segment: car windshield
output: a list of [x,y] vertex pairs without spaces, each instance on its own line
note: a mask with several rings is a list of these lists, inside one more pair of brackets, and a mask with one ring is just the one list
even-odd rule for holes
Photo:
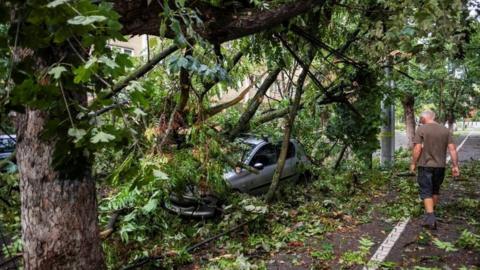
[[230,155],[233,161],[245,163],[249,153],[252,151],[255,146],[254,144],[248,143],[242,140],[235,140],[234,145]]

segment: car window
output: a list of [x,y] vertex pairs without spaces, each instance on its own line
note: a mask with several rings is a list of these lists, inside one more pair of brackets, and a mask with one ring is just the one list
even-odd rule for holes
[[248,157],[251,152],[255,147],[255,145],[241,141],[235,141],[234,144],[233,150],[230,154],[232,158],[235,162],[240,162],[245,163]]
[[[291,142],[290,141],[287,153],[286,159],[293,158],[295,155],[295,145]],[[281,155],[280,154],[281,148],[281,143],[277,145],[277,156]]]
[[295,156],[295,147],[293,143],[291,142],[290,141],[287,153],[287,157],[286,157],[287,159],[291,158]]
[[277,161],[277,155],[276,146],[275,148],[272,144],[268,144],[263,146],[256,152],[249,165],[253,166],[257,163],[261,163],[265,166],[268,166],[276,163]]

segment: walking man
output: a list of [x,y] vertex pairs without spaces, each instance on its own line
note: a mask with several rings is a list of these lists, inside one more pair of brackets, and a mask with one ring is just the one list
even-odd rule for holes
[[424,226],[430,229],[436,229],[436,218],[434,212],[435,206],[438,204],[440,187],[444,179],[445,173],[447,148],[450,154],[452,165],[452,176],[455,177],[459,176],[458,158],[455,144],[453,142],[452,135],[447,128],[435,122],[435,113],[431,111],[424,111],[419,118],[422,125],[417,128],[413,141],[414,145],[410,170],[415,173],[418,165],[417,181],[419,185],[420,196],[424,203],[425,212]]

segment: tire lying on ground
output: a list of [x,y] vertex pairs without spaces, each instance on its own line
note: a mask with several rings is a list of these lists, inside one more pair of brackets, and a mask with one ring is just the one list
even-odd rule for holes
[[168,210],[181,216],[191,217],[198,218],[209,218],[215,216],[217,213],[219,199],[212,195],[199,196],[191,192],[188,192],[180,195],[176,194],[170,194],[170,201],[165,203],[165,208]]

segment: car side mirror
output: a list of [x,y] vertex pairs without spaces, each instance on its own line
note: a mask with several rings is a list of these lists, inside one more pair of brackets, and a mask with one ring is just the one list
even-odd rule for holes
[[262,163],[255,163],[253,167],[258,170],[263,170],[264,166],[264,164]]

